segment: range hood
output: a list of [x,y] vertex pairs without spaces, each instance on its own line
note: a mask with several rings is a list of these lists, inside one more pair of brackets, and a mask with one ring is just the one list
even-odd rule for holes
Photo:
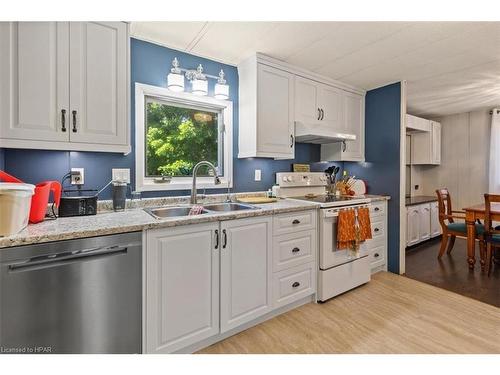
[[295,122],[295,138],[296,142],[303,143],[326,144],[338,142],[348,141],[352,141],[356,140],[356,135],[352,134],[340,133],[334,130],[329,126],[322,124],[308,124],[300,122]]

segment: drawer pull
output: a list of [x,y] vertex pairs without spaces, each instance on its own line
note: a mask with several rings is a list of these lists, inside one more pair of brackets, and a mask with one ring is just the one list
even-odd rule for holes
[[375,207],[374,210],[374,211],[378,211],[381,209],[379,207]]
[[292,223],[293,224],[300,224],[300,220],[296,219],[294,219]]
[[375,232],[379,232],[379,228],[375,228],[374,231]]
[[293,288],[296,288],[300,286],[300,283],[298,282],[294,282],[292,285]]
[[375,253],[374,256],[375,258],[379,257],[379,253]]
[[297,247],[296,247],[292,249],[292,252],[295,253],[299,252],[301,250]]

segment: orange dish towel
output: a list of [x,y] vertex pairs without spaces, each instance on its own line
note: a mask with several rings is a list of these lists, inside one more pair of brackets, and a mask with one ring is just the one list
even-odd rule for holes
[[359,207],[361,208],[349,209],[339,211],[337,230],[337,249],[346,249],[348,248],[354,251],[359,251],[359,244],[364,241],[372,238],[369,211],[368,207]]

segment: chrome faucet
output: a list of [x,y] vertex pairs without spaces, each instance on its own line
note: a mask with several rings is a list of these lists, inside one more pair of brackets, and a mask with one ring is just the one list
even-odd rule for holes
[[191,204],[196,204],[197,202],[197,195],[196,178],[198,170],[201,166],[206,166],[210,168],[213,172],[214,174],[214,184],[218,185],[218,184],[222,183],[217,175],[217,171],[214,165],[211,163],[207,161],[201,161],[194,166],[193,171],[193,177],[191,193],[191,201],[190,199]]

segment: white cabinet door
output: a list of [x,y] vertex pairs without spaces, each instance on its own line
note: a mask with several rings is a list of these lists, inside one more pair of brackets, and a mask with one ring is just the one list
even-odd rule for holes
[[424,204],[419,206],[420,224],[420,241],[423,241],[429,239],[431,234],[431,219],[430,204]]
[[70,27],[70,64],[71,82],[70,103],[71,141],[76,142],[98,144],[127,145],[127,126],[128,122],[127,107],[127,44],[127,25],[122,22],[71,22]]
[[420,240],[420,213],[419,206],[411,206],[407,208],[407,246],[411,246],[417,244]]
[[344,117],[344,123],[343,132],[349,134],[353,134],[356,136],[356,140],[346,142],[344,148],[342,148],[342,160],[347,161],[365,161],[365,155],[364,151],[365,147],[365,143],[364,100],[363,96],[356,94],[344,92],[342,96]]
[[313,123],[320,123],[321,114],[318,102],[318,93],[320,85],[318,82],[298,76],[295,76],[295,117],[295,121],[308,124]]
[[294,81],[294,76],[287,72],[262,64],[258,64],[257,93],[257,148],[259,153],[263,156],[269,155],[270,157],[283,158],[294,158]]
[[160,229],[147,231],[145,256],[146,262],[146,296],[145,353],[170,353],[219,333],[219,251],[217,244],[218,223],[211,224],[193,225],[176,228]]
[[221,310],[221,332],[225,332],[240,325],[255,319],[271,310],[272,306],[272,284],[271,280],[272,256],[272,219],[267,217],[226,221],[221,223],[222,236],[221,243],[221,298],[220,302]]
[[0,138],[18,140],[30,140],[63,142],[69,139],[68,123],[69,101],[69,22],[1,22],[0,30]]
[[340,132],[343,127],[343,101],[342,97],[343,91],[332,86],[321,84],[318,97],[318,105],[321,111],[321,115],[320,119],[321,124]]
[[441,124],[437,122],[432,121],[431,124],[432,133],[431,137],[432,141],[432,164],[439,165],[441,161]]
[[439,222],[439,212],[438,203],[434,201],[431,205],[430,216],[431,214],[431,237],[435,237],[440,235],[441,233],[441,226]]

